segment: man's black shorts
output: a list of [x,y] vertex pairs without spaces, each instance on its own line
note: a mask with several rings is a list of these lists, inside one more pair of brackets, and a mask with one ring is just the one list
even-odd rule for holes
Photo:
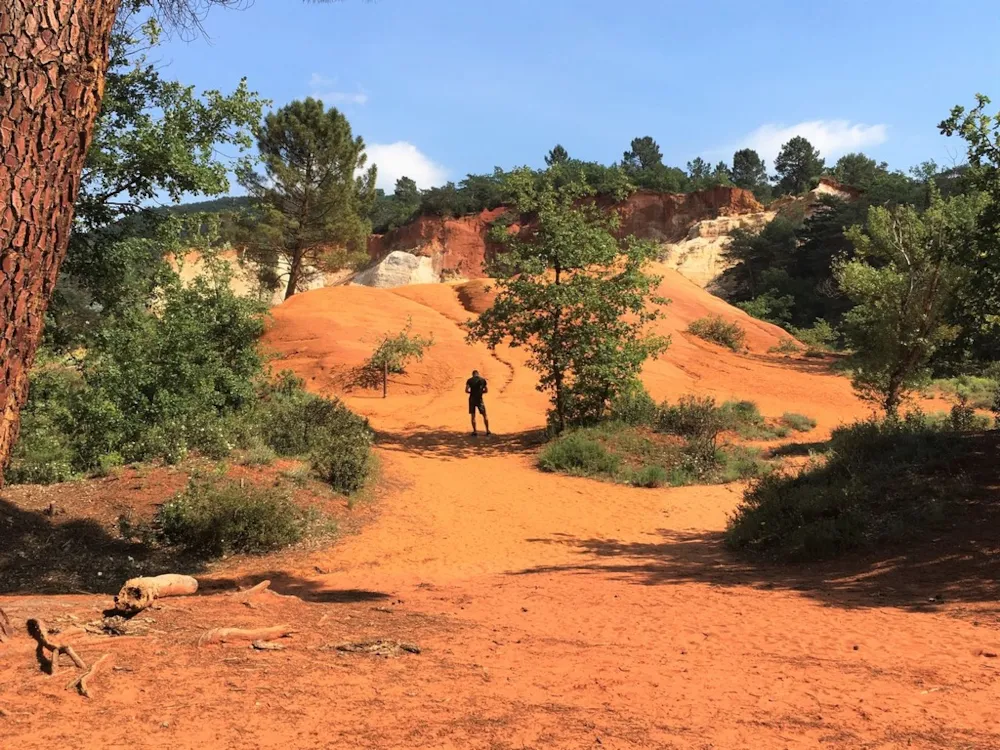
[[469,414],[473,416],[477,409],[484,418],[486,415],[486,408],[484,403],[482,399],[477,400],[471,399],[469,401]]

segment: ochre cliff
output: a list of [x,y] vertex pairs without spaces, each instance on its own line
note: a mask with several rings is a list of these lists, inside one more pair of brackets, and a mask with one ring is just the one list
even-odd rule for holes
[[[500,208],[473,215],[450,219],[433,216],[421,216],[410,223],[386,234],[373,236],[369,244],[369,254],[376,264],[397,251],[430,258],[433,270],[439,279],[460,278],[474,279],[485,277],[485,261],[495,249],[487,238],[490,225],[505,209]],[[706,220],[760,214],[764,209],[751,192],[734,187],[717,187],[711,189],[684,194],[637,192],[616,206],[621,216],[621,233],[663,244],[680,242],[689,236],[693,226]],[[708,279],[698,278],[697,282],[703,286]]]

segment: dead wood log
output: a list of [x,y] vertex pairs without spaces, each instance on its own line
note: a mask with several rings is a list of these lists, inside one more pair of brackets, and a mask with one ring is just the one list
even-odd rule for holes
[[271,627],[252,629],[228,628],[217,628],[206,631],[198,641],[198,645],[233,642],[258,641],[264,642],[286,637],[295,632],[289,625],[280,625]]
[[103,663],[109,659],[110,654],[104,654],[93,663],[90,668],[69,683],[66,687],[70,689],[76,688],[82,696],[89,698],[91,697],[88,686],[88,682],[95,674]]
[[58,668],[58,662],[60,654],[66,654],[79,669],[87,669],[86,665],[75,652],[72,647],[54,639],[42,621],[38,619],[32,618],[27,621],[27,629],[29,634],[37,643],[37,651],[40,661],[45,662],[45,650],[51,651],[51,656],[48,660],[50,674],[55,674]]
[[148,607],[158,598],[196,594],[199,585],[195,578],[188,576],[172,574],[166,574],[154,577],[133,578],[126,582],[115,599],[115,608],[121,612],[134,614]]
[[248,589],[236,592],[235,596],[239,602],[245,603],[256,594],[268,589],[271,583],[271,580],[263,580],[252,587]]

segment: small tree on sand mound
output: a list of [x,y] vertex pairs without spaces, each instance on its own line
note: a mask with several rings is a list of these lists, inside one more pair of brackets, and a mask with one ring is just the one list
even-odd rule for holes
[[[469,325],[469,339],[485,342],[492,349],[505,342],[530,351],[529,366],[540,374],[539,389],[551,393],[553,425],[560,431],[569,424],[593,421],[604,416],[611,399],[632,383],[646,359],[663,351],[669,342],[664,338],[645,335],[646,325],[661,314],[655,306],[666,302],[653,294],[660,278],[645,273],[645,265],[656,253],[652,244],[618,236],[619,217],[616,212],[603,210],[592,201],[593,190],[571,165],[554,165],[541,176],[524,168],[509,174],[507,187],[515,217],[519,215],[527,229],[517,232],[495,224],[492,238],[506,248],[491,261],[489,272],[496,280],[498,294],[492,307]],[[628,186],[624,174],[617,172],[623,194]]]
[[409,318],[404,328],[396,334],[383,334],[372,355],[361,368],[359,376],[362,385],[369,387],[376,387],[381,383],[383,390],[383,397],[387,397],[387,383],[389,374],[403,374],[407,363],[413,360],[422,361],[425,350],[434,344],[433,337],[425,337],[412,333],[412,318]]

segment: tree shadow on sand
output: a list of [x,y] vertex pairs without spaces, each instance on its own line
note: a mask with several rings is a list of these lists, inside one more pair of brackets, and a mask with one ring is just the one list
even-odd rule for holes
[[478,437],[474,437],[468,432],[418,429],[404,432],[377,432],[376,445],[385,450],[441,459],[461,459],[486,456],[490,457],[532,454],[545,442],[545,430],[532,430],[506,434],[495,434],[488,437],[481,432]]
[[61,516],[26,510],[0,497],[0,594],[41,593],[51,594],[70,593],[92,593],[115,594],[127,578],[178,570],[197,572],[204,569],[203,563],[173,550],[157,549],[113,535],[100,523],[92,519],[72,518],[61,520]]
[[[848,608],[897,607],[928,612],[950,602],[995,603],[1000,597],[1000,535],[996,531],[1000,513],[994,513],[992,530],[981,526],[974,540],[929,539],[918,545],[877,554],[858,555],[826,563],[784,565],[747,562],[736,557],[724,545],[721,533],[659,530],[660,541],[646,543],[624,542],[613,539],[584,539],[563,535],[529,541],[570,546],[580,554],[580,563],[537,567],[519,571],[518,575],[559,572],[599,574],[651,587],[697,582],[726,587],[750,587],[768,590],[794,590],[833,606]],[[1000,614],[1000,604],[991,611]]]
[[1000,462],[996,461],[1000,440],[995,434],[963,436],[962,460],[952,469],[964,471],[969,484],[967,498],[950,501],[945,522],[935,527],[914,533],[909,542],[848,554],[834,561],[804,564],[760,563],[739,558],[725,547],[721,532],[658,530],[659,539],[648,543],[556,535],[531,542],[569,546],[579,554],[579,562],[561,566],[538,567],[520,571],[519,575],[558,572],[604,575],[642,585],[659,586],[696,582],[720,586],[794,590],[832,606],[848,608],[897,607],[926,612],[954,603],[977,604],[976,611],[1000,617]]

